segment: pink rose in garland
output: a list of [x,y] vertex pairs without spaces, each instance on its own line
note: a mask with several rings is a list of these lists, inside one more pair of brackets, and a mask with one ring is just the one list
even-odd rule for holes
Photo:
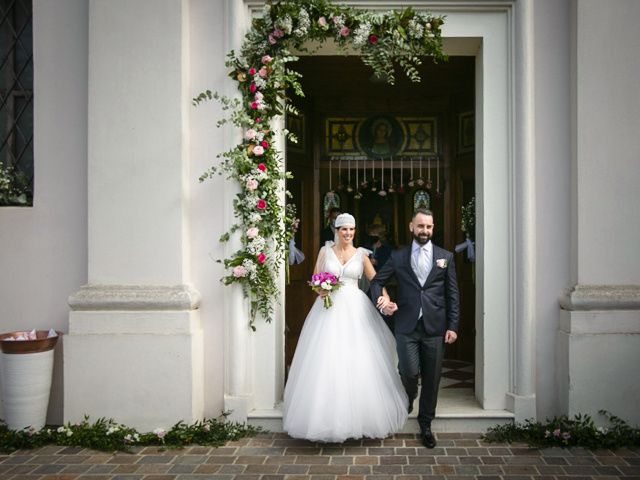
[[253,76],[254,75],[256,74],[256,69],[252,67],[248,70],[249,75]]
[[349,35],[350,31],[350,30],[347,26],[343,26],[340,30],[340,34],[342,37],[346,37]]
[[266,201],[263,199],[259,199],[256,205],[256,207],[258,210],[262,210],[262,211],[266,209],[267,205]]
[[378,37],[377,36],[372,34],[373,35],[370,35],[368,39],[370,44],[375,45],[376,45],[378,41]]
[[246,187],[249,191],[253,191],[257,189],[258,185],[258,181],[257,180],[253,178],[249,178],[246,182]]
[[257,227],[251,227],[247,230],[246,234],[249,239],[252,239],[258,236],[259,230]]
[[233,268],[233,273],[234,277],[239,278],[245,277],[247,273],[247,271],[245,267],[241,265],[240,265]]
[[262,253],[260,253],[257,257],[257,259],[258,263],[263,264],[265,263],[266,259],[266,255],[265,255]]
[[267,149],[269,147],[269,143],[267,141],[263,140],[260,145],[265,149]]
[[260,145],[256,145],[253,150],[253,154],[256,156],[262,156],[264,153],[264,148]]
[[271,62],[274,59],[269,55],[264,55],[261,60],[261,61],[263,64],[267,64]]
[[264,163],[260,163],[257,168],[261,171],[264,172],[266,172],[266,165]]
[[271,45],[275,45],[277,41],[275,37],[271,34],[269,34],[268,37],[268,41]]
[[263,67],[258,71],[258,75],[262,78],[265,78],[267,75],[267,71],[265,67]]
[[323,29],[327,27],[327,21],[325,17],[323,16],[321,16],[318,20],[318,25]]
[[252,82],[250,85],[250,91],[251,93],[255,93],[257,89],[257,88],[256,84]]
[[251,109],[256,110],[258,109],[259,105],[259,103],[254,101],[255,102],[252,102],[250,106],[251,106]]
[[253,129],[248,129],[245,133],[245,138],[248,140],[252,140],[256,137],[257,133],[257,131]]

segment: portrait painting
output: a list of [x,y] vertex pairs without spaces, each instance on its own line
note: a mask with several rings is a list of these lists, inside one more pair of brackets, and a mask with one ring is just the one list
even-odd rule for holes
[[391,157],[397,154],[402,148],[404,141],[404,134],[401,126],[395,118],[390,116],[375,116],[367,118],[359,127],[358,138],[360,148],[369,158],[382,158]]

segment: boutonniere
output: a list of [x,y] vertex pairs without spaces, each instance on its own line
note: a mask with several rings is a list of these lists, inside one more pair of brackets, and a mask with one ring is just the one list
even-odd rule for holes
[[447,260],[445,259],[437,259],[436,262],[437,267],[441,268],[443,269],[447,267]]

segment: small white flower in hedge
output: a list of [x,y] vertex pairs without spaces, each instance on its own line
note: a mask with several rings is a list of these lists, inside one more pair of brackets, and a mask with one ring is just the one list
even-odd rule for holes
[[437,259],[436,262],[437,267],[441,268],[443,269],[447,267],[447,260],[445,259]]
[[153,432],[159,439],[163,440],[167,432],[163,429],[161,428],[157,428],[153,430]]

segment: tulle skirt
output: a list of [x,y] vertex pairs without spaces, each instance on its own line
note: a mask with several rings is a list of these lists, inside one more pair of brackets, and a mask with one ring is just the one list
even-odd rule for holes
[[306,319],[296,348],[284,394],[283,427],[289,436],[324,442],[341,442],[349,438],[383,438],[401,429],[406,422],[408,400],[397,370],[397,357],[394,337],[367,296],[355,286],[342,287],[331,295],[333,306],[326,310],[320,298],[316,300]]

